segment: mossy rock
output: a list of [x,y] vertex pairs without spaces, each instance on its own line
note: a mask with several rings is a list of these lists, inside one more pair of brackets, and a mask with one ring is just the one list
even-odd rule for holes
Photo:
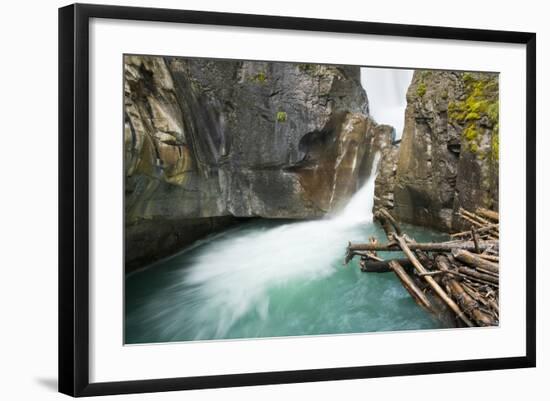
[[426,79],[430,77],[432,75],[432,71],[427,70],[423,70],[425,71],[422,71],[420,75],[422,79]]
[[423,82],[422,82],[418,84],[416,92],[419,97],[423,97],[426,93],[427,89],[426,84]]
[[298,64],[298,67],[301,72],[307,73],[313,75],[317,73],[319,69],[319,65],[313,64]]
[[450,122],[454,122],[466,126],[463,131],[463,136],[466,141],[467,149],[473,153],[477,153],[479,149],[480,130],[479,123],[482,118],[487,117],[492,127],[491,138],[491,157],[498,161],[498,134],[499,129],[498,125],[499,117],[498,82],[498,77],[493,74],[478,74],[466,72],[461,75],[466,88],[466,98],[462,101],[451,102],[448,106],[448,117]]
[[477,140],[478,136],[478,132],[476,128],[475,124],[470,124],[464,129],[463,134],[467,141],[470,142]]
[[265,72],[261,71],[249,79],[252,81],[263,84],[264,83],[267,81],[267,76]]
[[287,113],[283,111],[278,111],[276,115],[276,119],[277,121],[283,123],[281,122],[286,122],[287,118]]

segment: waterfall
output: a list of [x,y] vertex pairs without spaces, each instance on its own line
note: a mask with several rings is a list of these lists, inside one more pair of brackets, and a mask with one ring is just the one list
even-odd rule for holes
[[[345,333],[426,328],[438,327],[432,318],[417,306],[393,275],[377,274],[372,275],[362,274],[356,266],[345,268],[342,264],[348,240],[366,242],[371,235],[382,239],[385,233],[372,222],[375,180],[380,155],[376,153],[367,181],[352,197],[344,208],[336,214],[319,220],[295,222],[256,220],[207,238],[170,259],[127,279],[126,294],[126,308],[125,338],[127,343],[159,342]],[[369,97],[371,114],[376,121],[394,126],[398,139],[402,135],[407,90],[413,71],[371,68],[361,68],[361,82]],[[410,230],[417,239],[438,237],[423,231]]]
[[396,134],[396,140],[401,138],[404,126],[404,113],[406,106],[406,93],[411,82],[414,70],[382,68],[361,67],[361,83],[367,94],[369,101],[370,114],[378,123],[391,125],[395,128]]
[[370,174],[366,183],[353,196],[348,203],[340,213],[334,217],[336,223],[345,225],[350,224],[367,223],[372,221],[372,210],[374,202],[374,194],[376,173],[380,156],[378,152],[374,157]]
[[[375,175],[378,159],[377,154],[368,181],[351,199],[348,204],[339,214],[322,220],[284,224],[273,227],[242,229],[237,234],[215,239],[206,245],[207,251],[200,252],[189,260],[190,268],[178,271],[177,276],[171,279],[173,283],[169,291],[172,295],[163,298],[162,303],[149,305],[148,316],[175,314],[173,318],[180,326],[180,332],[192,332],[193,339],[210,338],[223,338],[236,322],[251,312],[266,320],[270,306],[269,292],[301,280],[307,282],[333,274],[340,269],[347,241],[357,238],[360,232],[368,231],[371,225]],[[174,304],[167,300],[172,296],[178,299]]]
[[[339,214],[321,220],[292,223],[270,220],[254,220],[205,239],[198,245],[158,264],[128,277],[126,281],[126,304],[125,341],[129,344],[159,342],[349,333],[429,328],[439,327],[439,323],[416,304],[393,274],[363,274],[353,260],[348,267],[342,265],[348,241],[365,242],[372,236],[384,238],[384,231],[372,222],[372,206],[375,176],[372,170],[369,179]],[[407,227],[407,231],[419,241],[442,240],[441,234],[430,233],[424,228]],[[377,168],[378,154],[372,168]]]

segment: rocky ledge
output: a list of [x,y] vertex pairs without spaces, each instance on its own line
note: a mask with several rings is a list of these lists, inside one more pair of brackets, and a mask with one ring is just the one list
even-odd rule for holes
[[360,67],[193,59],[167,57],[127,56],[124,63],[125,93],[125,188],[126,270],[130,271],[181,249],[190,243],[241,218],[253,217],[299,219],[315,218],[338,210],[367,178],[376,152],[391,142],[392,129],[377,125],[369,116],[367,96],[360,83]]

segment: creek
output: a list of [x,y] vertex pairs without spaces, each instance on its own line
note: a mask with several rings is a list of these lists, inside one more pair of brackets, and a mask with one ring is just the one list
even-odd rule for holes
[[[372,207],[374,191],[374,171],[367,183],[357,192],[341,212],[325,219],[299,222],[255,219],[204,239],[176,255],[126,277],[125,298],[125,340],[127,344],[181,341],[353,333],[439,328],[441,323],[417,306],[393,273],[361,273],[356,259],[344,267],[343,260],[348,241],[365,242],[373,235],[383,242],[385,235],[381,228],[372,221]],[[448,237],[444,234],[418,227],[403,225],[404,230],[418,241],[441,240]]]

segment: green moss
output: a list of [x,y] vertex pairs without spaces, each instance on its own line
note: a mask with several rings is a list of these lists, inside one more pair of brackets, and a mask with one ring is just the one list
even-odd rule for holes
[[490,120],[493,124],[494,125],[498,125],[499,115],[499,102],[498,100],[488,105],[487,112],[487,114]]
[[474,120],[479,120],[481,117],[479,113],[478,112],[474,112],[472,111],[465,116],[465,120],[467,121]]
[[[484,117],[488,118],[492,126],[491,141],[491,152],[486,152],[485,158],[490,154],[495,160],[495,154],[498,159],[498,115],[499,111],[498,94],[498,81],[496,77],[491,75],[467,73],[462,73],[462,79],[466,87],[466,99],[448,104],[448,115],[449,121],[461,124],[466,126],[463,131],[463,136],[466,141],[467,149],[476,154],[479,150],[479,139],[480,132],[485,132],[479,129],[479,121]],[[495,140],[497,152],[493,150]]]
[[424,71],[422,71],[420,75],[422,80],[428,78],[432,75],[432,71],[426,70]]
[[478,136],[478,134],[475,124],[469,124],[464,130],[463,134],[467,141],[471,142],[476,140]]
[[262,71],[260,71],[255,75],[251,77],[250,76],[250,80],[258,83],[262,83],[263,85],[267,79],[266,73]]
[[303,72],[311,74],[315,74],[318,70],[318,65],[314,64],[298,64],[298,67],[301,72]]
[[468,72],[464,72],[466,73],[463,73],[462,78],[465,83],[468,84],[473,81],[474,81],[474,78],[472,74]]
[[281,122],[286,122],[287,118],[287,113],[283,111],[278,111],[276,115],[276,119],[277,121],[283,123]]
[[425,95],[427,88],[426,89],[426,84],[423,82],[422,82],[418,84],[416,92],[419,97],[423,97]]

